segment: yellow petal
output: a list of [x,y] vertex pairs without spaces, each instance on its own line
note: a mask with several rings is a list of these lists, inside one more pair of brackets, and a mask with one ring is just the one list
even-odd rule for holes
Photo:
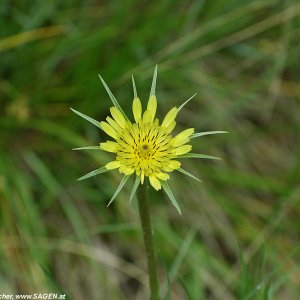
[[157,106],[157,100],[155,95],[151,95],[148,102],[147,109],[150,113],[151,119],[151,123],[154,120],[156,112]]
[[127,144],[131,145],[134,145],[135,142],[131,135],[130,135],[126,130],[122,136],[122,138]]
[[162,167],[163,171],[167,172],[171,172],[175,170],[173,169],[168,166],[164,166]]
[[161,189],[161,184],[159,180],[158,180],[156,176],[149,176],[149,180],[151,185],[152,185],[155,190],[157,190]]
[[191,152],[192,146],[190,145],[184,145],[182,146],[181,146],[175,149],[175,150],[176,155],[182,155],[188,153],[190,150]]
[[173,107],[167,114],[164,119],[162,123],[163,128],[164,127],[168,127],[171,122],[174,121],[177,115],[178,111],[177,107]]
[[169,125],[165,128],[165,132],[167,133],[171,133],[174,128],[175,128],[176,124],[177,123],[173,120],[174,121],[171,121]]
[[180,168],[181,164],[179,161],[174,160],[170,160],[168,163],[168,167],[172,169],[173,170]]
[[132,109],[134,117],[136,123],[141,119],[142,111],[142,107],[140,99],[137,97],[133,99]]
[[190,128],[183,131],[177,135],[173,138],[173,146],[176,147],[180,146],[184,144],[189,141],[189,137],[194,133],[194,128]]
[[170,177],[168,174],[160,172],[161,173],[157,173],[155,174],[157,178],[158,178],[165,181],[169,179]]
[[112,115],[114,119],[120,127],[124,128],[125,126],[126,121],[122,113],[115,107],[111,107],[110,109],[111,115]]
[[108,116],[106,119],[106,120],[113,128],[114,129],[118,132],[120,133],[122,132],[122,128],[114,121],[116,120],[114,120]]
[[120,167],[121,165],[120,161],[112,161],[108,163],[105,165],[105,167],[108,171],[109,170],[115,169]]
[[145,183],[144,182],[144,171],[141,171],[141,176],[140,174],[141,178],[141,184]]
[[110,136],[115,139],[117,139],[118,136],[116,131],[107,123],[103,121],[100,124],[100,128],[106,133]]
[[150,123],[151,121],[151,115],[150,111],[146,110],[143,115],[143,122],[146,123]]
[[126,175],[130,175],[134,173],[134,169],[132,168],[127,167],[122,165],[119,170],[120,172],[125,174]]
[[100,143],[100,149],[104,150],[104,151],[116,153],[117,151],[118,153],[119,147],[118,143],[110,141],[106,141],[108,142]]

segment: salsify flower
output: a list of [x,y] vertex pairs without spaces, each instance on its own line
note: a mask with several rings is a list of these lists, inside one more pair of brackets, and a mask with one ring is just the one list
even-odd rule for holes
[[169,174],[174,171],[178,171],[199,181],[199,179],[182,168],[178,159],[185,158],[195,158],[218,159],[217,157],[201,154],[197,154],[191,153],[192,147],[189,143],[191,139],[209,134],[224,133],[226,131],[214,131],[195,133],[193,128],[189,128],[175,135],[171,134],[177,124],[175,120],[180,110],[196,95],[194,95],[178,107],[174,107],[169,111],[161,122],[156,117],[157,103],[156,92],[157,66],[154,72],[150,94],[146,110],[143,112],[142,105],[137,93],[133,76],[132,79],[134,95],[132,107],[134,122],[130,121],[120,106],[118,102],[101,76],[99,74],[100,79],[106,90],[114,106],[110,108],[111,117],[107,116],[106,121],[99,122],[71,108],[72,111],[103,130],[109,136],[113,139],[100,143],[100,146],[94,146],[75,148],[74,150],[96,149],[114,153],[115,158],[104,166],[89,173],[77,180],[82,180],[110,170],[117,169],[124,175],[115,193],[109,202],[109,206],[117,196],[131,175],[135,174],[135,182],[130,197],[130,202],[135,194],[139,184],[144,184],[146,178],[148,178],[151,185],[155,190],[163,189],[169,197],[176,209],[181,213],[179,206],[167,182],[170,177]]

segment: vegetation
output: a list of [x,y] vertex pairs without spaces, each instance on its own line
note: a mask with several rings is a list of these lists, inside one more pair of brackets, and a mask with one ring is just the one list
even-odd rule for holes
[[192,141],[193,152],[223,157],[221,161],[185,160],[182,166],[204,182],[198,183],[179,173],[172,176],[169,183],[181,207],[181,217],[163,192],[151,191],[149,197],[159,268],[160,285],[165,299],[185,300],[214,299],[231,300],[282,299],[291,300],[298,299],[300,290],[299,235],[300,164],[299,117],[300,2],[295,0],[163,1],[40,1],[2,0],[0,6],[0,59],[0,293],[32,293],[45,292],[66,293],[70,299],[148,299],[146,263],[136,201],[128,203],[133,182],[128,182],[112,205],[106,207],[122,176],[116,172],[101,174],[93,179],[77,182],[78,177],[104,165],[113,157],[102,151],[76,152],[72,148],[96,144],[106,140],[106,135],[72,113],[70,106],[100,121],[107,117],[111,103],[99,80],[98,73],[105,79],[126,113],[130,115],[133,96],[131,78],[133,73],[143,106],[147,103],[154,65],[158,64],[157,94],[160,118],[172,107],[198,93],[181,111],[178,119],[177,132],[192,127],[197,131],[226,130],[231,134],[200,137]]

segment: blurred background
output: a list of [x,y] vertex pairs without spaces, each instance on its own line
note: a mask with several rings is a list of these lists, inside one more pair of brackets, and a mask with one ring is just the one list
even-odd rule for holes
[[180,112],[176,131],[193,126],[197,131],[226,130],[231,134],[201,137],[193,140],[193,152],[220,156],[222,161],[188,159],[183,161],[183,167],[203,180],[199,183],[179,173],[172,176],[170,184],[183,212],[182,217],[178,214],[164,193],[150,191],[155,242],[158,254],[160,281],[164,299],[186,300],[217,299],[299,299],[300,289],[299,231],[300,227],[300,141],[300,93],[299,76],[300,46],[300,1],[261,0],[135,1],[82,1],[2,0],[0,4],[0,287],[0,293],[30,293],[43,292],[66,293],[69,299],[148,299],[146,262],[136,203],[127,203],[133,182],[129,181],[112,206],[106,206],[122,177],[116,170],[82,182],[75,181],[78,177],[107,163],[114,156],[99,151],[75,152],[72,148],[98,144],[107,139],[104,133],[69,111],[72,107],[98,120],[105,120],[111,103],[98,78],[98,73],[102,75],[125,111],[131,116],[132,91],[131,74],[135,78],[140,97],[145,105],[150,91],[152,73],[157,63],[159,70],[157,87],[158,113],[160,119],[172,107],[180,104],[194,94],[198,95]]

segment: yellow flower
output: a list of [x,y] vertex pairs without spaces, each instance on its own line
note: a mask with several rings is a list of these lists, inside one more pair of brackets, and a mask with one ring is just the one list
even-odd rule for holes
[[[107,135],[113,139],[100,143],[100,149],[115,154],[114,160],[108,163],[103,167],[93,171],[78,179],[80,180],[85,179],[110,170],[118,169],[124,176],[116,192],[110,201],[109,204],[114,200],[126,182],[130,175],[135,174],[136,178],[130,198],[132,199],[139,184],[144,184],[145,177],[149,178],[150,185],[156,190],[163,188],[179,212],[181,212],[177,202],[166,181],[170,178],[169,174],[175,170],[198,180],[196,177],[181,168],[181,163],[176,159],[192,157],[217,159],[215,157],[199,154],[191,154],[192,146],[188,144],[192,138],[208,134],[221,133],[225,133],[222,131],[213,131],[209,132],[195,133],[193,128],[189,128],[175,135],[172,132],[176,125],[176,120],[177,115],[184,105],[192,99],[195,95],[190,98],[178,108],[174,107],[168,112],[161,123],[156,117],[157,103],[157,99],[155,94],[157,73],[157,68],[156,66],[153,77],[151,91],[146,110],[143,112],[141,101],[138,97],[133,76],[132,78],[134,94],[134,98],[132,104],[132,109],[134,122],[130,121],[121,108],[119,104],[100,75],[100,78],[112,101],[114,106],[110,108],[111,117],[107,116],[106,121],[99,122],[73,109],[71,110],[103,130]],[[90,147],[76,148],[74,150],[91,149],[99,149],[99,145]]]

